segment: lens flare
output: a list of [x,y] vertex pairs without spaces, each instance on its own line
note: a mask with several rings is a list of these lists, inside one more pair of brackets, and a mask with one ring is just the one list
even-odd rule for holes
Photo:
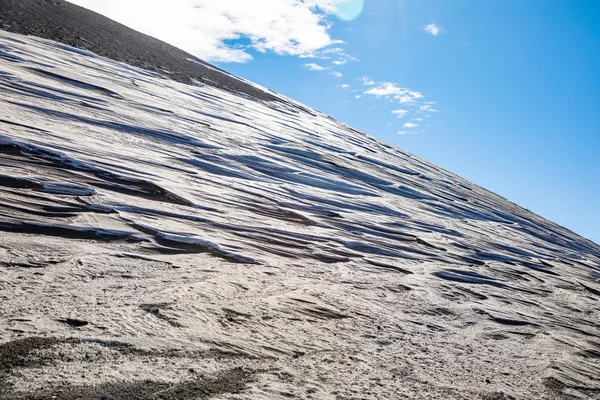
[[362,13],[364,6],[364,0],[340,0],[336,2],[335,9],[335,15],[340,19],[344,21],[351,21],[355,19]]

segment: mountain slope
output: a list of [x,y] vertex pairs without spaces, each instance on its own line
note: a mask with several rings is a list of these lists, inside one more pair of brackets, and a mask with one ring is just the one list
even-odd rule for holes
[[141,399],[247,398],[392,399],[598,398],[600,383],[600,247],[455,175],[283,97],[271,102],[256,101],[210,85],[186,85],[140,69],[51,41],[0,31],[0,399],[90,398]]

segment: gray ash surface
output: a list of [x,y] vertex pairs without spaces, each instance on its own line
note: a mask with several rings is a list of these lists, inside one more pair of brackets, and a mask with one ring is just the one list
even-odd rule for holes
[[[0,399],[206,399],[466,399],[600,399],[600,246],[460,177],[291,100],[264,101],[213,85],[189,85],[57,42],[0,30]],[[61,2],[0,2],[4,25],[25,33],[58,30],[47,37],[68,39],[65,27],[76,26],[81,10]],[[64,25],[47,23],[58,15],[72,15]]]

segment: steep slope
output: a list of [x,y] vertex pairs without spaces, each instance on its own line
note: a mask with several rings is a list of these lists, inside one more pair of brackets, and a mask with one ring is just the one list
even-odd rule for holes
[[455,175],[281,96],[274,102],[255,101],[210,85],[185,85],[146,71],[51,41],[0,31],[0,399],[144,399],[245,398],[385,399],[408,398],[443,399],[567,399],[600,397],[600,247]]

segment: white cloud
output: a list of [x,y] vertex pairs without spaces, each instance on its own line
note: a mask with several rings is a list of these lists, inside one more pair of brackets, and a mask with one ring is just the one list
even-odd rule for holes
[[392,125],[392,123],[390,122],[388,122],[387,127],[391,127]]
[[[336,56],[339,57],[337,60],[332,61],[333,64],[338,66],[347,64],[349,62],[353,62],[358,61],[358,59],[354,57],[347,54],[342,50],[342,51],[337,53]],[[324,56],[324,58],[327,53],[328,55],[327,49],[322,52]]]
[[427,103],[419,107],[420,111],[425,112],[437,112],[437,110],[433,108],[431,104],[427,104]]
[[330,74],[337,78],[341,78],[343,75],[343,74],[337,71],[332,71],[334,72],[330,72]]
[[347,89],[351,87],[350,86],[349,84],[341,84],[337,86],[341,88],[343,89]]
[[[341,43],[330,36],[329,31],[331,24],[329,19],[335,10],[335,5],[338,0],[136,0],[69,0],[76,4],[94,10],[130,27],[179,47],[207,61],[226,62],[247,62],[253,58],[248,50],[303,57],[313,57]],[[244,44],[231,45],[231,40],[244,39]]]
[[441,31],[441,26],[440,28],[434,20],[433,22],[427,25],[424,30],[428,33],[434,36],[438,36]]
[[396,95],[400,93],[403,89],[398,88],[395,84],[387,82],[382,82],[384,83],[379,83],[376,87],[369,89],[364,93],[376,96],[385,96]]
[[308,63],[303,65],[306,68],[312,71],[323,71],[329,69],[327,68],[315,63]]
[[396,100],[398,100],[401,104],[408,103],[413,103],[417,100],[423,98],[423,95],[419,92],[415,91],[405,88],[398,87],[395,83],[387,82],[383,82],[376,84],[376,86],[364,92],[366,94],[375,96],[380,97],[391,97]]
[[376,84],[375,82],[366,76],[364,76],[359,79],[362,81],[363,85],[371,86]]
[[355,94],[354,99],[359,99],[363,96],[361,95],[356,95]]
[[392,110],[392,114],[396,115],[399,118],[401,118],[405,116],[409,113],[409,111],[404,109],[399,109],[395,110]]
[[[398,118],[402,118],[411,115],[411,120],[419,122],[424,120],[420,117],[430,117],[424,113],[428,112],[435,112],[432,106],[436,102],[427,101],[423,101],[424,95],[417,91],[407,88],[403,88],[392,82],[374,82],[367,77],[363,77],[359,79],[369,83],[371,87],[366,89],[363,94],[375,97],[384,100],[385,104],[398,103],[402,105],[402,108],[396,109],[392,109],[391,113]],[[412,122],[408,122],[403,125],[404,128],[415,128],[419,126]]]

